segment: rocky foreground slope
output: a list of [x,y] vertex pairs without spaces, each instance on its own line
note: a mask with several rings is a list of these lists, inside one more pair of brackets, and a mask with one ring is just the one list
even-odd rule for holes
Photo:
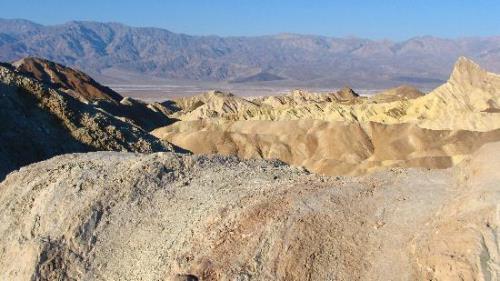
[[500,176],[497,169],[500,165],[500,143],[486,145],[455,168],[440,170],[416,169],[394,169],[362,177],[321,177],[274,162],[254,160],[240,162],[236,158],[191,156],[168,153],[142,154],[107,152],[65,155],[31,165],[9,175],[0,186],[0,279],[5,280],[497,280],[500,276],[499,230]]
[[218,153],[246,158],[276,158],[294,165],[304,166],[311,171],[330,175],[347,174],[362,174],[386,167],[412,167],[445,168],[452,166],[487,142],[500,141],[500,76],[486,71],[473,62],[465,58],[459,58],[448,82],[426,95],[411,87],[400,87],[386,91],[369,98],[359,96],[350,89],[344,89],[336,93],[320,94],[295,91],[288,95],[260,98],[248,100],[233,95],[216,92],[174,101],[180,110],[170,116],[182,120],[173,124],[153,131],[153,135],[196,153]]

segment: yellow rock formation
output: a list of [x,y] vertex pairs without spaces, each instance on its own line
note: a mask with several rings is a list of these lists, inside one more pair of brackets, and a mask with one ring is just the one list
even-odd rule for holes
[[196,153],[216,153],[239,156],[243,158],[275,158],[294,165],[304,166],[312,171],[331,175],[340,174],[361,174],[383,167],[414,166],[432,168],[446,168],[458,162],[487,142],[500,140],[500,115],[497,111],[500,104],[500,76],[483,70],[475,63],[465,58],[459,58],[449,79],[446,83],[426,95],[410,87],[400,87],[388,90],[370,98],[360,97],[348,88],[335,93],[322,94],[294,91],[289,95],[248,100],[229,94],[214,92],[195,97],[179,99],[175,102],[182,110],[172,116],[183,121],[152,131],[153,135]]

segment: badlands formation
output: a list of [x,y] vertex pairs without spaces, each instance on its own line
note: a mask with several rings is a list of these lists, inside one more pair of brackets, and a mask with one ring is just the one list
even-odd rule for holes
[[248,99],[218,92],[161,103],[146,103],[127,98],[99,84],[83,73],[45,60],[29,58],[10,64],[0,64],[0,154],[3,160],[0,169],[0,280],[351,280],[500,280],[500,172],[500,76],[485,71],[468,59],[459,59],[448,82],[426,95],[406,85],[370,97],[363,97],[346,88],[334,93],[322,94],[294,91],[288,95]]
[[313,172],[330,175],[362,174],[386,167],[413,167],[446,168],[455,165],[486,142],[500,141],[500,76],[486,71],[473,62],[465,58],[459,58],[448,81],[430,93],[425,95],[410,87],[405,86],[389,90],[369,98],[361,97],[348,88],[335,93],[320,94],[295,91],[286,96],[260,98],[248,100],[229,94],[213,92],[200,96],[176,100],[176,104],[181,110],[170,116],[182,120],[169,126],[154,130],[151,134],[195,153],[217,153],[229,155],[237,155],[242,158],[276,158],[293,165],[302,166]]

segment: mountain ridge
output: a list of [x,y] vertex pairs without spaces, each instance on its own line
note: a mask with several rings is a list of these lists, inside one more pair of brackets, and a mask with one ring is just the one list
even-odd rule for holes
[[406,81],[421,88],[432,88],[445,80],[456,58],[460,56],[470,57],[492,71],[500,72],[500,37],[490,37],[447,39],[429,36],[415,37],[404,41],[376,40],[349,37],[345,38],[295,34],[282,34],[258,36],[196,36],[173,32],[165,29],[150,27],[132,27],[119,23],[104,23],[88,21],[74,21],[63,24],[45,26],[24,20],[0,19],[0,61],[12,61],[28,56],[38,56],[79,69],[100,80],[104,79],[115,80],[126,74],[153,76],[171,80],[205,81],[226,82],[242,79],[261,73],[268,73],[285,79],[277,81],[262,81],[270,84],[289,85],[294,83],[330,87],[339,87],[348,84],[354,87],[384,88],[397,86]]

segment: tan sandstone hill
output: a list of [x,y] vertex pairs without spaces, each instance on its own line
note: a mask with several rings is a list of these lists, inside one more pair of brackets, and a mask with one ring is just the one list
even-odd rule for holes
[[378,93],[369,99],[370,101],[378,103],[384,102],[391,102],[395,101],[411,99],[415,99],[423,96],[425,94],[414,87],[406,85],[386,90]]
[[461,130],[433,130],[421,128],[416,125],[406,124],[387,125],[373,122],[362,126],[358,123],[336,122],[327,122],[319,120],[265,121],[224,121],[216,122],[200,120],[181,122],[153,131],[154,135],[167,140],[194,153],[205,154],[217,153],[227,155],[236,155],[244,159],[256,158],[277,159],[296,166],[303,166],[314,172],[331,175],[348,174],[361,174],[385,167],[412,167],[447,168],[457,163],[487,142],[500,141],[500,129],[487,132],[480,132]]
[[[208,95],[204,95],[203,106],[186,106],[186,101],[200,100],[200,96],[184,99],[180,106],[184,109],[176,113],[175,117],[183,121],[152,131],[154,135],[196,153],[217,153],[245,158],[277,158],[290,164],[303,166],[312,171],[330,175],[345,174],[360,174],[386,167],[415,167],[444,168],[452,166],[487,142],[500,140],[500,116],[497,112],[500,96],[500,76],[485,71],[468,59],[460,58],[456,64],[448,82],[426,95],[411,87],[404,86],[388,90],[369,98],[359,97],[348,88],[334,94],[317,94],[294,90],[290,95],[254,99],[247,107],[244,98],[219,94],[215,100]],[[218,106],[215,114],[205,114],[207,110],[199,110],[209,104],[223,105],[227,102],[233,107]]]
[[235,158],[178,155],[172,153],[140,154],[105,152],[65,155],[31,165],[9,175],[0,186],[0,279],[5,280],[434,280],[499,280],[500,270],[498,203],[500,199],[500,177],[497,170],[500,164],[500,144],[488,144],[456,167],[443,170],[413,169],[394,169],[362,177],[321,177],[272,162],[254,160],[241,162]]
[[346,87],[336,92],[326,93],[319,93],[309,92],[301,90],[292,90],[289,94],[281,96],[269,96],[251,100],[262,106],[269,106],[272,108],[287,108],[297,106],[302,106],[306,104],[320,104],[333,102],[346,103],[353,103],[357,101],[363,99],[355,92],[349,88]]
[[207,118],[215,118],[231,114],[235,114],[249,110],[256,110],[260,107],[253,102],[234,95],[230,93],[226,93],[218,91],[210,91],[210,92],[200,95],[175,99],[173,101],[176,107],[177,107],[181,110],[170,116],[176,118],[181,118],[184,120],[195,120]]
[[146,152],[165,151],[172,150],[172,146],[168,143],[159,140],[128,119],[117,117],[112,114],[93,104],[84,102],[48,84],[18,72],[8,65],[4,65],[0,67],[0,153],[2,160],[0,164],[0,180],[4,177],[6,173],[30,163],[43,160],[58,154],[73,152],[103,150]]

